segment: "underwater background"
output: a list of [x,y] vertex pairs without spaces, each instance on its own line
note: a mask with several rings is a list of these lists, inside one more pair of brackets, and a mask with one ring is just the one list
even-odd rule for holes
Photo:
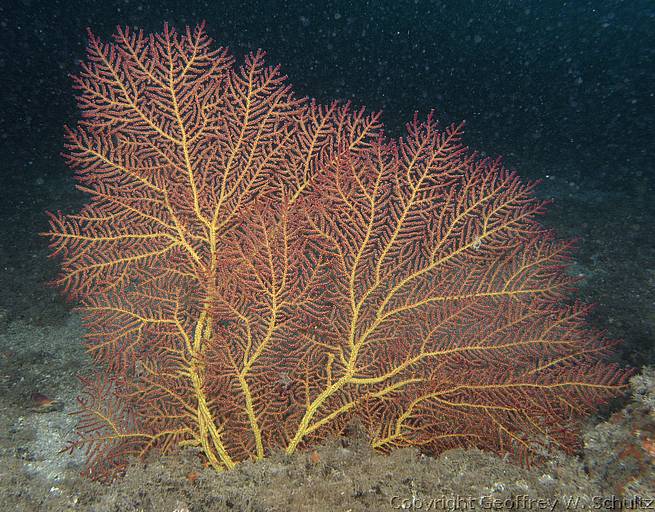
[[[398,137],[416,110],[423,117],[434,108],[442,124],[466,120],[465,143],[486,155],[499,156],[524,179],[542,180],[537,194],[553,201],[543,222],[564,238],[578,238],[573,271],[582,278],[577,297],[597,305],[589,322],[623,342],[615,359],[635,368],[655,364],[655,168],[655,3],[647,0],[552,1],[324,1],[320,2],[176,1],[10,1],[0,4],[0,192],[0,328],[1,452],[0,494],[19,510],[109,510],[154,509],[179,499],[183,509],[258,509],[256,500],[240,501],[240,490],[263,480],[288,489],[330,478],[323,468],[305,467],[305,462],[272,462],[260,469],[247,467],[220,491],[207,475],[202,493],[185,468],[194,461],[175,461],[155,471],[148,466],[131,481],[137,486],[161,490],[161,475],[168,475],[170,496],[141,502],[125,486],[100,504],[92,500],[99,490],[75,477],[80,460],[57,454],[75,422],[66,414],[75,408],[76,374],[88,362],[79,343],[82,331],[71,308],[47,282],[56,275],[56,263],[47,259],[47,241],[37,235],[48,226],[44,210],[74,211],[83,201],[60,154],[63,148],[64,124],[73,125],[79,117],[68,74],[75,73],[84,55],[87,27],[106,41],[118,25],[136,26],[147,32],[161,32],[164,20],[179,28],[204,20],[215,44],[229,47],[238,60],[250,50],[265,49],[268,63],[280,63],[296,93],[323,101],[340,98],[382,113],[387,134]],[[502,480],[499,473],[540,486],[540,477],[484,454],[426,463],[412,474],[413,456],[402,453],[387,460],[367,452],[354,440],[351,446],[325,448],[322,465],[368,475],[373,483],[339,483],[361,488],[362,497],[381,496],[391,511],[390,490],[381,491],[379,481],[423,481],[424,493],[460,489],[445,475],[478,473],[470,487],[479,490]],[[634,415],[624,414],[620,429],[595,430],[585,462],[560,462],[559,482],[573,490],[583,488],[578,471],[591,475],[590,496],[596,484],[612,495],[654,477],[648,450],[633,431],[654,432],[651,410]],[[308,501],[303,502],[261,501],[261,509],[295,510]],[[342,502],[372,507],[377,503],[348,495]],[[193,497],[213,493],[223,496],[210,504]],[[648,397],[651,374],[645,371],[641,383]],[[326,511],[335,504],[326,500],[337,491],[325,490]],[[409,496],[417,484],[399,483]],[[645,452],[619,457],[632,446]],[[644,399],[639,407],[655,407]],[[132,496],[124,503],[116,496]]]

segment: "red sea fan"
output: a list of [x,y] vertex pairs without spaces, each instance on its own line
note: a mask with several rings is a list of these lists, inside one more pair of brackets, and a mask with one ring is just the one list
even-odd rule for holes
[[583,325],[587,307],[563,303],[574,281],[566,273],[571,245],[559,241],[535,220],[545,206],[533,197],[532,188],[496,161],[478,158],[461,143],[461,126],[439,128],[433,118],[409,123],[406,137],[394,142],[382,137],[379,117],[336,103],[326,106],[294,97],[279,69],[265,66],[262,52],[250,55],[237,67],[225,49],[214,49],[202,26],[179,34],[165,26],[163,34],[149,35],[120,28],[111,44],[90,36],[89,56],[75,82],[83,115],[76,129],[68,131],[67,158],[90,201],[77,215],[52,214],[49,238],[63,265],[58,284],[81,306],[88,331],[87,348],[94,358],[98,374],[84,379],[86,391],[80,402],[78,438],[69,447],[88,449],[91,476],[109,478],[124,467],[127,456],[196,445],[215,469],[230,469],[241,460],[262,458],[273,449],[295,450],[341,432],[355,416],[366,426],[373,447],[386,451],[399,446],[418,446],[431,453],[457,446],[473,446],[529,458],[551,443],[568,450],[575,446],[575,420],[624,389],[628,372],[602,362],[613,344]]

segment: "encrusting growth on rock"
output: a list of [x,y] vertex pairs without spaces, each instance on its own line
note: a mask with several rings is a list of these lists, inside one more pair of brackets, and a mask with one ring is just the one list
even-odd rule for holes
[[295,97],[278,68],[265,65],[263,52],[251,53],[239,67],[224,48],[214,48],[202,25],[179,34],[165,25],[163,33],[151,35],[120,28],[113,42],[105,43],[90,33],[88,57],[75,81],[82,117],[76,128],[67,130],[66,156],[89,202],[75,215],[51,214],[50,243],[63,268],[57,282],[80,307],[88,331],[86,346],[95,361],[97,374],[83,378],[86,391],[79,401],[78,436],[69,447],[88,451],[90,476],[109,479],[123,468],[128,456],[195,445],[216,470],[230,469],[242,460],[262,458],[276,448],[291,453],[342,432],[349,421],[358,417],[375,448],[383,451],[414,445],[431,454],[453,447],[478,447],[529,459],[545,445],[572,450],[576,443],[575,420],[625,388],[626,371],[602,362],[614,344],[583,325],[587,306],[563,303],[574,281],[566,272],[571,244],[559,241],[535,220],[545,206],[533,197],[533,184],[523,183],[496,160],[478,158],[461,143],[462,126],[439,128],[432,115],[422,122],[416,116],[400,140],[384,138],[379,116],[337,102],[325,105]]

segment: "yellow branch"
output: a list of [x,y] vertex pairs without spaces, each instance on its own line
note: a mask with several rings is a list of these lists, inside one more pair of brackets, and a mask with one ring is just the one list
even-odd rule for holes
[[229,469],[233,468],[235,464],[223,444],[220,433],[208,405],[204,391],[204,380],[201,360],[203,347],[202,342],[210,328],[207,314],[204,310],[200,316],[195,330],[193,342],[193,350],[188,370],[197,403],[196,410],[200,441],[204,452],[213,467],[219,470],[223,466]]

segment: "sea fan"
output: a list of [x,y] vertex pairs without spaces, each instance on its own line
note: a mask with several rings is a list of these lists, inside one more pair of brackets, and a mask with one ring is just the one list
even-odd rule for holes
[[614,344],[583,325],[587,307],[564,302],[574,281],[566,272],[570,247],[536,222],[545,205],[533,197],[534,184],[523,183],[496,160],[480,159],[461,143],[461,125],[440,129],[432,116],[409,123],[406,136],[394,142],[383,137],[378,115],[335,103],[326,106],[294,97],[278,68],[265,66],[262,52],[251,54],[237,67],[225,49],[214,49],[202,26],[179,34],[166,26],[162,34],[150,35],[119,28],[113,43],[103,43],[91,34],[88,60],[75,80],[82,117],[76,129],[69,129],[66,155],[89,202],[77,215],[52,214],[49,236],[63,267],[57,283],[81,306],[88,332],[86,345],[97,366],[97,374],[84,379],[86,394],[80,400],[79,437],[69,446],[89,449],[90,474],[103,479],[120,472],[129,456],[196,445],[217,471],[282,448],[287,454],[341,432],[352,418],[360,418],[377,450],[416,445],[431,453],[458,446],[476,446],[529,459],[546,445],[575,448],[575,420],[624,388],[627,372],[602,361]]

